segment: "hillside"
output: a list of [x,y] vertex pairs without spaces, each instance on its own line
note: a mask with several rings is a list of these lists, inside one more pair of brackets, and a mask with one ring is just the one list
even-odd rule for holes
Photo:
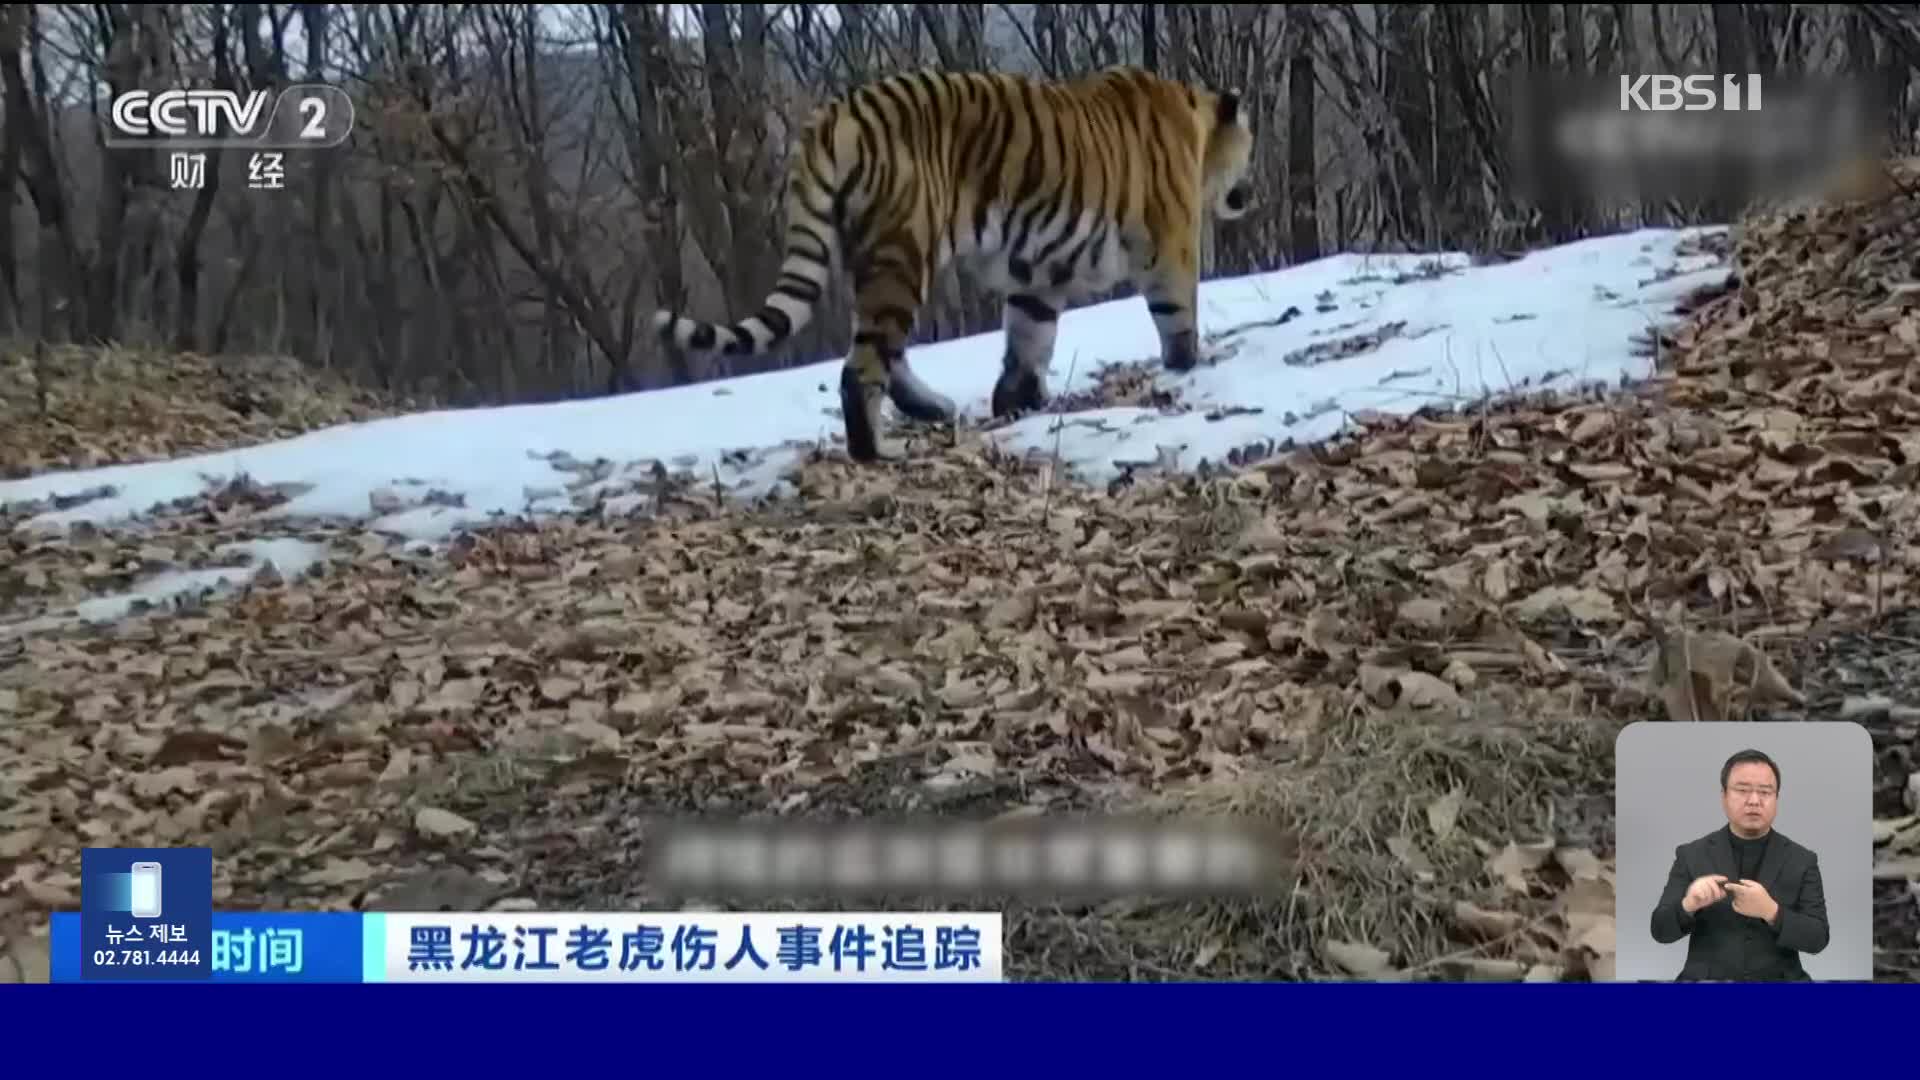
[[12,345],[0,348],[0,479],[25,477],[45,472],[168,459],[206,451],[260,445],[329,426],[402,413],[420,406],[409,398],[378,393],[276,357],[215,358],[125,350]]

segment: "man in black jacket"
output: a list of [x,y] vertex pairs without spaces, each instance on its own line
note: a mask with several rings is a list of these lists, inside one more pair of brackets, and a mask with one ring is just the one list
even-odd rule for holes
[[1772,829],[1781,786],[1778,766],[1763,752],[1751,749],[1732,754],[1720,771],[1723,808],[1729,825],[1677,847],[1667,884],[1651,918],[1651,936],[1664,945],[1690,935],[1687,959],[1676,981],[1809,981],[1798,954],[1821,952],[1829,942],[1829,928],[1817,855]]

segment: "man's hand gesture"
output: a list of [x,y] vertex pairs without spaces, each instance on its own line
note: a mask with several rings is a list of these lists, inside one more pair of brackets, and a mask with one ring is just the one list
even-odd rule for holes
[[1733,907],[1737,913],[1762,920],[1771,924],[1778,914],[1779,906],[1764,886],[1757,882],[1749,880],[1731,881],[1724,881],[1724,891],[1733,897]]
[[1681,900],[1681,907],[1684,912],[1692,914],[1707,906],[1716,903],[1728,895],[1724,887],[1729,881],[1726,875],[1716,874],[1708,874],[1695,879],[1689,886]]

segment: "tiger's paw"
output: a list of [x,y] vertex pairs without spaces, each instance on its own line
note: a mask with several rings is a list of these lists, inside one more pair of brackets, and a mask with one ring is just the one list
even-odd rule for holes
[[1163,363],[1168,372],[1183,373],[1194,370],[1199,364],[1201,359],[1197,341],[1197,335],[1190,330],[1174,336],[1165,343],[1163,350]]
[[884,449],[877,445],[871,448],[857,449],[850,443],[848,449],[848,457],[856,466],[871,467],[884,467],[902,460],[902,455]]
[[1017,367],[1005,370],[996,382],[991,399],[992,416],[996,419],[1006,418],[1021,412],[1045,410],[1046,404],[1045,386],[1037,373]]
[[881,393],[870,391],[862,386],[849,365],[843,372],[839,392],[847,454],[857,463],[869,463],[881,461],[883,456],[880,445]]

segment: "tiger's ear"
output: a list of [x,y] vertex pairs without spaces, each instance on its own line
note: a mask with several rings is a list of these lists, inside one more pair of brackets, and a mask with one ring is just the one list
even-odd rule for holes
[[1232,89],[1219,95],[1217,109],[1217,124],[1224,126],[1233,124],[1239,119],[1241,102],[1239,89]]

